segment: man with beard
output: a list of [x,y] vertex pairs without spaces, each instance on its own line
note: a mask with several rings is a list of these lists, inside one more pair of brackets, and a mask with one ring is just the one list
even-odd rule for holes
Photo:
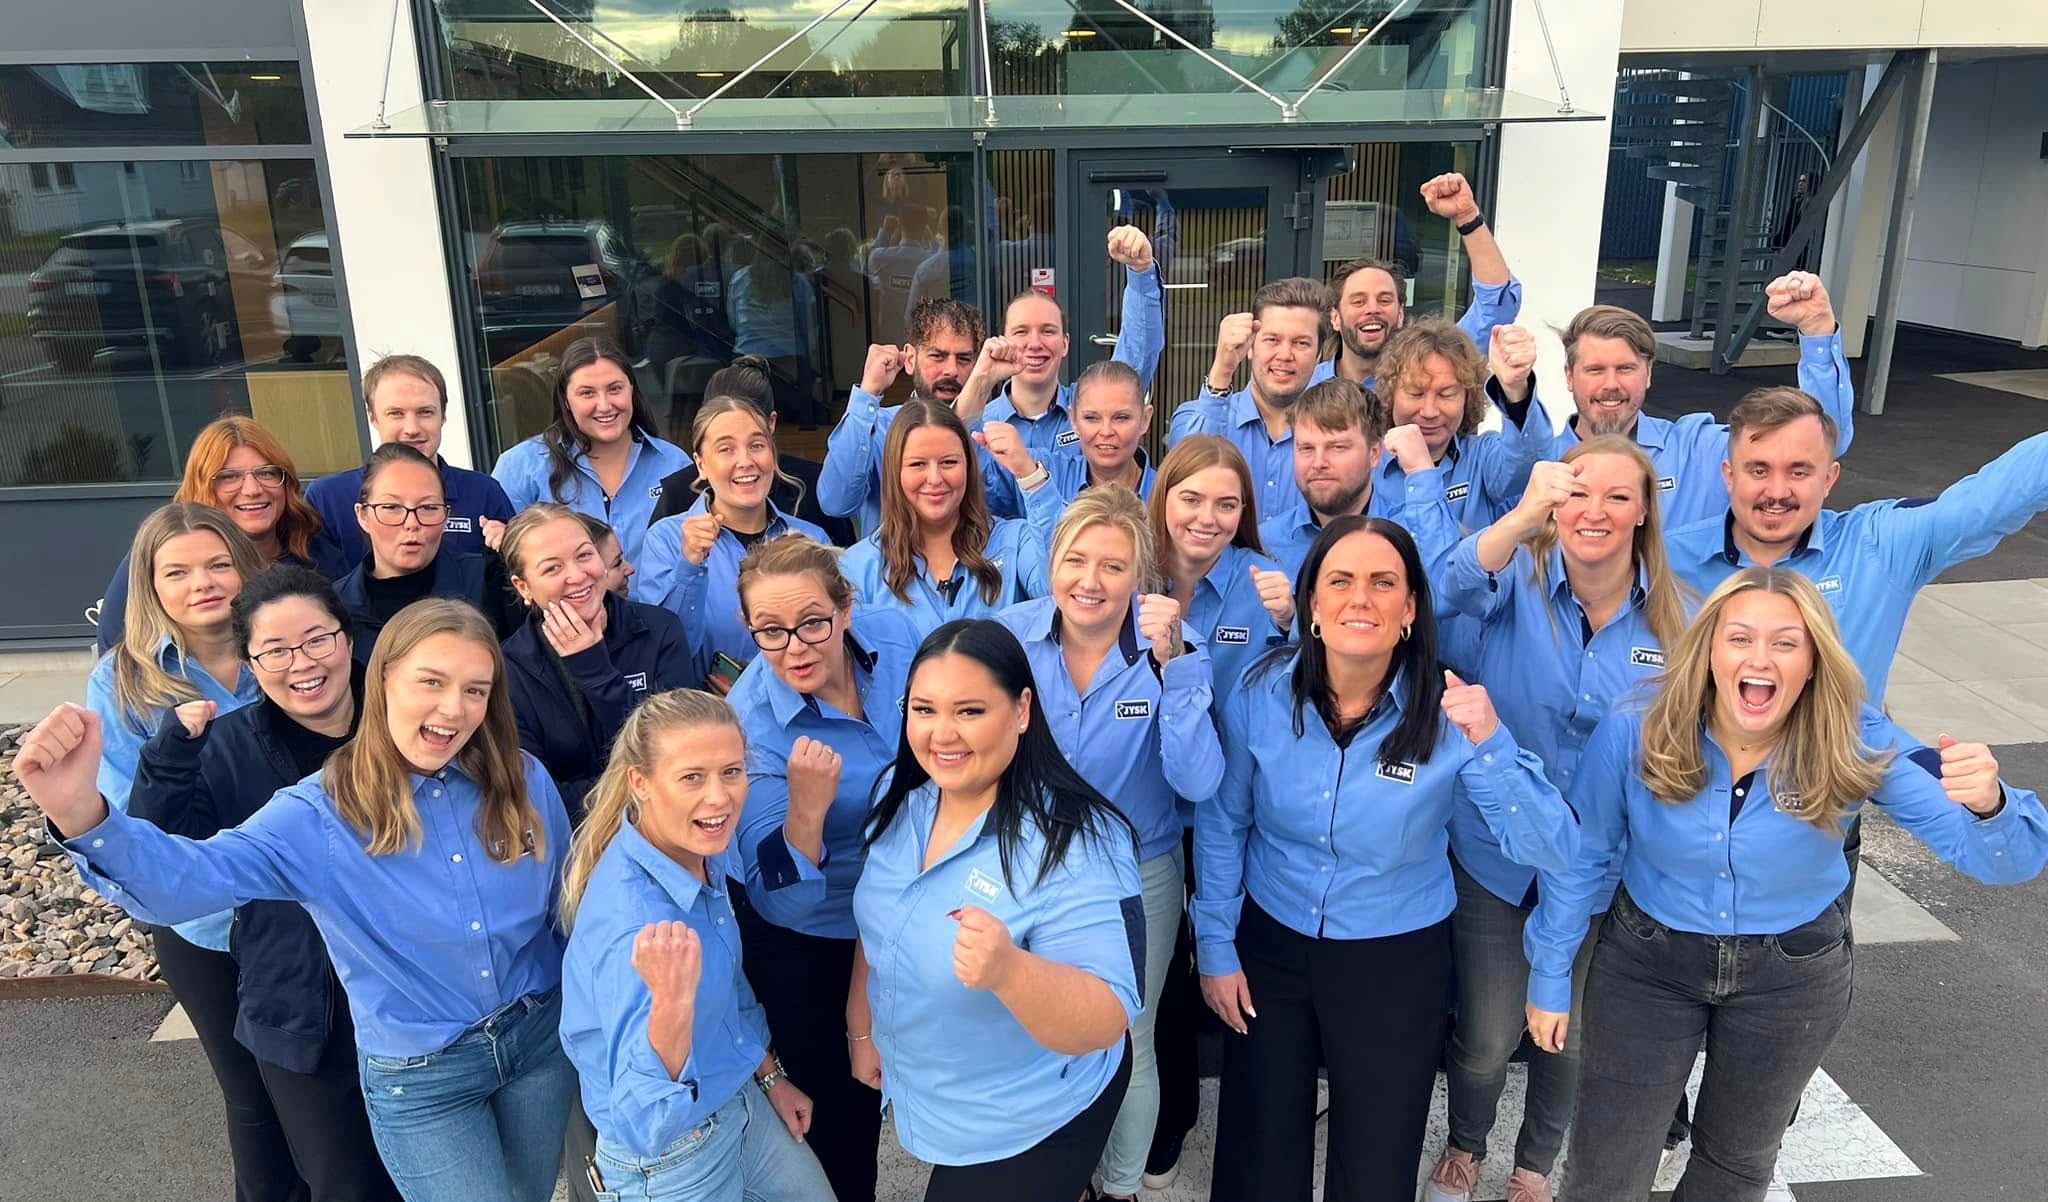
[[[1557,437],[1551,458],[1558,458],[1583,437],[1612,432],[1632,436],[1656,464],[1663,522],[1670,530],[1719,514],[1729,500],[1720,469],[1729,452],[1729,429],[1708,413],[1696,413],[1671,421],[1640,413],[1650,384],[1656,342],[1650,325],[1637,314],[1612,306],[1596,305],[1580,311],[1565,329],[1566,381],[1577,410]],[[1800,389],[1817,399],[1840,433],[1833,454],[1847,453],[1853,433],[1853,390],[1831,301],[1819,278],[1809,273],[1795,271],[1768,284],[1765,295],[1771,317],[1799,329],[1801,347],[1798,371]]]
[[1226,326],[1242,316],[1252,378],[1243,391],[1218,394],[1212,384],[1210,395],[1182,404],[1171,416],[1168,446],[1194,433],[1221,435],[1237,447],[1252,470],[1257,512],[1262,519],[1304,521],[1309,512],[1293,482],[1293,436],[1288,413],[1310,383],[1330,310],[1327,287],[1312,278],[1292,277],[1265,284],[1255,295],[1251,313],[1225,319]]
[[[1443,471],[1431,461],[1423,434],[1414,424],[1390,428],[1389,409],[1377,395],[1346,380],[1331,379],[1308,388],[1286,414],[1291,426],[1292,476],[1300,501],[1298,514],[1277,516],[1261,521],[1260,538],[1265,550],[1291,578],[1296,574],[1326,522],[1344,515],[1363,514],[1392,520],[1410,531],[1432,576],[1456,548],[1461,533],[1444,500]],[[1400,464],[1405,472],[1400,487],[1377,491],[1374,479],[1383,456]]]
[[880,476],[882,448],[896,410],[881,408],[881,397],[906,370],[912,381],[912,395],[952,405],[962,392],[987,332],[979,308],[952,297],[935,297],[919,302],[911,312],[906,346],[874,345],[869,348],[860,383],[852,390],[842,419],[828,437],[827,454],[818,481],[818,502],[828,515],[858,517],[863,534],[877,528],[880,521]]

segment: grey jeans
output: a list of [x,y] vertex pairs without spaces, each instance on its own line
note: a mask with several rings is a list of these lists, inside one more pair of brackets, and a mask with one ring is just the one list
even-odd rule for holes
[[1645,914],[1622,889],[1614,900],[1595,950],[1584,1001],[1589,1027],[1583,1053],[1577,1120],[1571,1138],[1565,1194],[1575,1202],[1641,1202],[1651,1187],[1674,1101],[1681,1095],[1703,1040],[1707,1055],[1692,1128],[1693,1153],[1671,1202],[1759,1202],[1765,1196],[1783,1136],[1806,1086],[1847,1017],[1854,982],[1846,892],[1813,921],[1778,935],[1720,937],[1672,930]]
[[[1452,919],[1452,940],[1457,979],[1457,1016],[1446,1074],[1450,1145],[1483,1160],[1511,1059],[1525,1034],[1528,969],[1522,939],[1528,912],[1496,896],[1453,861],[1458,900]],[[1578,1087],[1580,1050],[1584,1037],[1581,1000],[1598,924],[1597,918],[1576,959],[1573,976],[1572,1020],[1562,1053],[1532,1050],[1528,1060],[1527,1096],[1515,1152],[1515,1165],[1547,1176],[1554,1166],[1572,1115]]]

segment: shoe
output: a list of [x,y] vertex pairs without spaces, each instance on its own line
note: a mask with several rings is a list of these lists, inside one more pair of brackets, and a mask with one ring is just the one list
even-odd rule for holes
[[1447,1145],[1430,1177],[1424,1202],[1469,1202],[1479,1176],[1479,1162],[1469,1153]]
[[1163,1190],[1172,1186],[1177,1179],[1180,1169],[1184,1136],[1174,1138],[1163,1145],[1149,1158],[1141,1180],[1145,1189]]
[[1774,1166],[1770,1183],[1764,1196],[1765,1202],[1796,1202],[1795,1196],[1780,1170]]
[[1549,1180],[1546,1176],[1527,1169],[1517,1168],[1511,1176],[1507,1184],[1507,1202],[1553,1202],[1553,1194]]

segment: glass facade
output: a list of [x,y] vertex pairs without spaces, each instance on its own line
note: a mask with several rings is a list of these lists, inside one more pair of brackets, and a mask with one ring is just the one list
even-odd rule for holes
[[0,65],[0,145],[20,151],[66,147],[242,146],[309,143],[310,139],[298,64],[290,62],[239,62],[231,63],[93,63],[50,65]]

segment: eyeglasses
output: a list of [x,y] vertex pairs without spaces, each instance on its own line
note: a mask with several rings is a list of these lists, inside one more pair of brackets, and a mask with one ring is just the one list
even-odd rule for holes
[[795,627],[777,626],[766,626],[750,630],[752,637],[757,646],[764,651],[781,651],[789,646],[792,635],[808,646],[824,643],[831,636],[835,623],[835,616],[822,616],[807,619]]
[[226,493],[238,490],[246,479],[253,476],[261,485],[276,488],[284,483],[286,474],[283,468],[273,465],[264,465],[250,469],[224,469],[214,474],[210,481],[217,493]]
[[298,645],[269,648],[250,657],[259,668],[274,673],[285,671],[291,664],[295,652],[303,651],[310,661],[317,662],[324,660],[334,651],[341,631],[337,629],[314,635]]
[[388,502],[363,505],[378,523],[393,527],[402,526],[408,515],[415,517],[422,526],[433,527],[445,524],[451,508],[447,503],[429,503],[416,506],[409,506]]

